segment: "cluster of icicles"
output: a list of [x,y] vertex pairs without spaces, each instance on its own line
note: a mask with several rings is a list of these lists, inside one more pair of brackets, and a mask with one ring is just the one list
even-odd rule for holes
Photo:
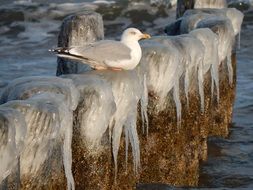
[[[181,106],[179,90],[183,88],[186,96],[188,102],[190,101],[188,97],[191,83],[196,84],[199,93],[201,110],[204,111],[204,95],[203,84],[204,76],[207,72],[211,72],[211,91],[213,95],[215,90],[219,100],[219,79],[218,72],[219,64],[225,61],[227,64],[230,84],[232,83],[233,73],[230,59],[235,37],[239,34],[243,16],[240,12],[234,9],[201,9],[187,11],[180,21],[179,31],[183,35],[171,36],[160,36],[154,37],[142,43],[143,57],[140,64],[136,70],[119,72],[105,71],[91,71],[81,74],[73,74],[60,77],[26,77],[13,80],[3,91],[0,101],[0,154],[0,184],[15,168],[20,167],[19,172],[22,182],[22,176],[36,176],[48,159],[55,156],[54,152],[58,147],[62,152],[62,157],[57,159],[62,159],[67,181],[68,189],[75,189],[74,181],[71,169],[72,161],[72,152],[71,148],[73,124],[73,113],[81,103],[82,107],[78,107],[83,110],[77,113],[82,114],[80,124],[80,135],[84,145],[92,153],[97,154],[103,147],[101,143],[104,134],[108,132],[109,141],[111,144],[115,165],[117,172],[117,159],[121,136],[124,131],[126,143],[126,160],[128,151],[128,144],[131,143],[135,173],[140,167],[140,150],[137,129],[138,104],[141,108],[142,123],[148,125],[147,109],[148,103],[148,91],[155,93],[157,97],[157,112],[166,109],[168,93],[172,90],[175,103],[178,123],[181,119]],[[183,77],[184,83],[182,88],[179,81]]]

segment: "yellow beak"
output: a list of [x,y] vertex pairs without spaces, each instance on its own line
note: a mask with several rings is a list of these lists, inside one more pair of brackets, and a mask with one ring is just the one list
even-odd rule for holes
[[143,39],[147,39],[152,37],[148,34],[146,34],[144,33],[141,37]]

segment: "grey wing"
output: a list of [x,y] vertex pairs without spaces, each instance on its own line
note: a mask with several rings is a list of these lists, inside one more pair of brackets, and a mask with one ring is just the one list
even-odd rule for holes
[[69,50],[69,54],[75,55],[77,56],[84,57],[84,58],[96,61],[103,63],[106,61],[117,61],[131,58],[130,52],[131,54],[131,52],[130,48],[129,48],[122,43],[118,41],[104,40],[89,45],[84,47],[71,47]]

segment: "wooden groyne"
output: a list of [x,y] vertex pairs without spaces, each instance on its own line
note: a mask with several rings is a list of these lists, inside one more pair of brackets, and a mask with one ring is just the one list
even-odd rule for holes
[[[197,7],[196,1],[187,1],[185,5],[179,0],[178,8],[183,16],[166,28],[166,32],[174,35],[164,36],[156,36],[148,40],[141,42],[143,57],[137,68],[131,71],[93,71],[82,64],[63,59],[58,59],[57,77],[26,77],[13,80],[2,90],[0,101],[0,164],[0,189],[132,189],[136,189],[136,184],[161,183],[178,186],[198,186],[199,162],[207,159],[207,140],[210,135],[227,136],[232,116],[233,104],[235,96],[236,74],[236,51],[235,40],[239,34],[243,15],[233,9],[202,9],[185,11],[181,6],[187,9]],[[58,42],[58,46],[74,46],[83,45],[103,39],[103,25],[101,16],[93,11],[68,17],[63,22]]]

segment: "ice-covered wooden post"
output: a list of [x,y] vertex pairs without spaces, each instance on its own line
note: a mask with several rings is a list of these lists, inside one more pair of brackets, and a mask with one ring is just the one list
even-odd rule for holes
[[[58,47],[62,47],[81,46],[104,38],[104,32],[102,16],[96,12],[90,11],[85,11],[78,14],[72,15],[64,19],[61,28],[58,38]],[[89,69],[89,67],[83,64],[76,62],[67,60],[63,58],[58,58],[57,63],[58,63],[56,76],[64,74],[80,73],[81,72]]]
[[182,16],[185,11],[185,10],[189,9],[193,9],[194,7],[194,0],[178,0],[177,3],[176,17],[178,18]]
[[178,0],[177,3],[177,12],[176,17],[178,18],[182,16],[183,16],[184,12],[189,9],[200,8],[223,8],[227,7],[227,5],[226,0]]

